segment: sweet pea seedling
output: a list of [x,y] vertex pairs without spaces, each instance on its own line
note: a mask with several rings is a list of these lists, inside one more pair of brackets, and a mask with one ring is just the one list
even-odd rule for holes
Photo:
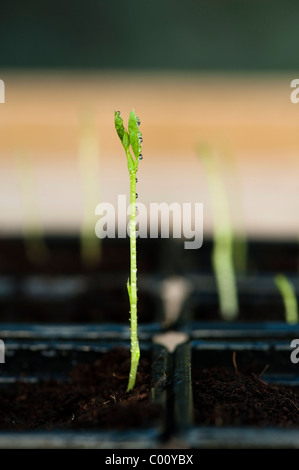
[[[130,268],[130,277],[127,283],[127,288],[129,297],[130,307],[131,339],[131,363],[129,379],[127,391],[133,390],[135,384],[140,353],[137,331],[137,260],[136,237],[136,200],[137,196],[136,191],[136,176],[138,169],[139,160],[143,158],[141,153],[142,135],[139,129],[140,122],[134,111],[132,110],[129,117],[128,128],[128,132],[124,127],[123,120],[120,115],[119,111],[115,111],[115,128],[125,150],[130,178]],[[133,157],[131,153],[130,146],[133,152]]]
[[221,314],[224,320],[231,321],[235,320],[238,315],[239,309],[236,278],[233,261],[233,230],[230,218],[229,205],[223,183],[217,168],[216,162],[212,154],[207,147],[201,146],[198,150],[199,155],[203,163],[207,178],[210,192],[213,214],[213,220],[214,243],[212,257],[212,262],[217,285]]
[[237,162],[233,153],[227,149],[223,154],[223,158],[226,173],[229,174],[230,192],[230,198],[231,214],[234,214],[235,224],[233,236],[233,256],[234,266],[237,274],[241,275],[245,275],[246,273],[248,261],[248,245],[245,227],[244,213],[242,205],[242,190],[240,182],[240,177]]
[[286,322],[290,324],[294,324],[298,323],[298,305],[294,287],[292,283],[288,280],[286,276],[282,274],[278,274],[274,279],[274,281],[281,294],[282,295],[285,309],[285,314]]
[[85,113],[80,120],[80,136],[78,156],[79,172],[80,173],[84,211],[81,227],[80,239],[81,249],[81,258],[86,267],[90,267],[98,265],[101,259],[101,240],[95,236],[94,227],[94,208],[98,198],[99,178],[99,146],[97,136],[95,119],[92,113]]
[[50,253],[48,247],[45,241],[44,230],[42,224],[38,206],[38,199],[36,193],[35,169],[32,155],[25,150],[15,152],[15,162],[19,180],[21,197],[23,212],[23,233],[25,248],[27,256],[31,262],[37,265],[43,265],[50,259]]

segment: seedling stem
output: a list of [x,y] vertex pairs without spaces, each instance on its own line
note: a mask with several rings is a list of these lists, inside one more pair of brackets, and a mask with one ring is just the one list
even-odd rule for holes
[[[129,119],[128,131],[125,130],[122,119],[118,110],[115,114],[115,127],[126,153],[128,167],[130,178],[130,278],[127,282],[127,287],[130,305],[131,341],[131,364],[127,391],[131,391],[135,387],[136,378],[140,355],[140,351],[137,330],[137,257],[136,234],[136,174],[138,170],[138,163],[141,156],[141,147],[142,137],[138,127],[140,123],[134,111],[131,111]],[[131,154],[130,147],[133,149],[134,158]]]

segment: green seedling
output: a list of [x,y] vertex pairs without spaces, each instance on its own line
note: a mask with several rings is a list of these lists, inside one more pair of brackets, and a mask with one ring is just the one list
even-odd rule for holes
[[288,280],[286,276],[282,274],[275,275],[274,281],[282,296],[284,304],[285,310],[285,314],[286,322],[290,324],[294,324],[298,323],[298,304],[296,296],[294,287],[290,281]]
[[47,262],[50,257],[50,254],[44,238],[44,232],[40,217],[35,188],[36,188],[36,184],[32,157],[27,151],[20,151],[15,153],[15,163],[18,176],[22,205],[23,219],[23,227],[22,225],[24,243],[27,257],[33,263],[37,265],[41,265]]
[[229,186],[230,200],[231,214],[234,214],[234,219],[233,223],[234,227],[233,242],[233,253],[234,265],[236,272],[240,275],[246,274],[247,269],[248,247],[247,238],[244,223],[244,216],[242,204],[242,190],[240,182],[240,177],[237,162],[233,152],[226,148],[226,149],[223,153],[224,159],[225,171],[229,178]]
[[217,285],[219,300],[221,314],[224,320],[231,321],[237,317],[239,309],[235,272],[233,260],[233,231],[230,217],[228,200],[218,168],[214,157],[207,147],[201,146],[198,150],[199,155],[203,163],[208,182],[212,206],[213,216],[213,234],[214,242],[212,256],[212,263]]
[[[128,280],[127,285],[130,307],[131,341],[131,364],[127,391],[133,390],[135,384],[140,354],[137,330],[137,258],[136,235],[136,183],[137,181],[136,176],[138,169],[139,160],[143,158],[141,153],[142,135],[139,129],[140,122],[134,111],[132,110],[129,117],[128,130],[124,128],[123,120],[119,111],[115,112],[115,128],[124,148],[126,155],[128,168],[130,179],[130,265],[130,277]],[[131,152],[133,150],[133,156]]]
[[80,129],[80,136],[78,157],[83,199],[84,211],[80,234],[81,256],[82,261],[85,266],[90,267],[98,265],[101,259],[101,240],[96,237],[94,227],[95,223],[94,218],[94,209],[98,203],[99,173],[99,148],[96,129],[92,114],[86,114],[81,118]]

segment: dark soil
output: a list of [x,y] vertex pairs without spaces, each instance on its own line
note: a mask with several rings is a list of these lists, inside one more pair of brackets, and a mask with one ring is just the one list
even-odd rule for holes
[[148,427],[161,417],[161,407],[151,402],[151,367],[149,358],[143,356],[140,361],[136,385],[133,391],[126,393],[130,363],[130,354],[128,350],[120,348],[114,348],[92,364],[80,364],[70,372],[70,380],[64,382],[55,380],[43,381],[34,384],[21,382],[0,387],[0,430],[31,430],[74,429],[122,429]]
[[279,386],[265,383],[260,376],[254,373],[242,374],[238,372],[232,372],[222,367],[215,367],[207,369],[196,369],[193,373],[193,395],[195,411],[195,419],[197,424],[204,425],[226,426],[235,425],[294,427],[299,427],[299,390],[294,387]]

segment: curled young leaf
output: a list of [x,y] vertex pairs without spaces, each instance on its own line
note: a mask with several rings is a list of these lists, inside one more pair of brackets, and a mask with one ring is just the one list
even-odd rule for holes
[[130,142],[136,160],[138,163],[138,159],[141,149],[141,142],[140,137],[142,140],[141,134],[139,130],[139,126],[140,122],[134,111],[132,110],[129,117],[128,130],[129,130]]
[[119,111],[115,111],[115,128],[119,137],[121,141],[123,141],[124,133],[125,131],[123,123],[123,119],[121,118],[120,113]]
[[[127,158],[128,168],[130,173],[138,171],[138,163],[142,158],[141,149],[141,145],[143,141],[141,132],[139,130],[140,121],[133,110],[132,110],[129,117],[128,128],[128,132],[125,128],[119,111],[115,111],[115,128],[125,150]],[[130,150],[130,145],[132,149],[135,158],[131,155]]]
[[123,136],[122,144],[126,152],[127,159],[128,169],[130,173],[135,170],[135,164],[134,159],[133,159],[129,149],[130,145],[130,138],[128,133],[125,129]]
[[128,277],[127,284],[127,288],[129,299],[131,299],[131,287],[129,278]]
[[122,141],[123,145],[126,150],[128,150],[130,145],[130,138],[128,133],[125,129],[124,131]]
[[129,173],[136,172],[136,164],[134,160],[131,155],[130,151],[128,150],[126,151],[127,161]]

